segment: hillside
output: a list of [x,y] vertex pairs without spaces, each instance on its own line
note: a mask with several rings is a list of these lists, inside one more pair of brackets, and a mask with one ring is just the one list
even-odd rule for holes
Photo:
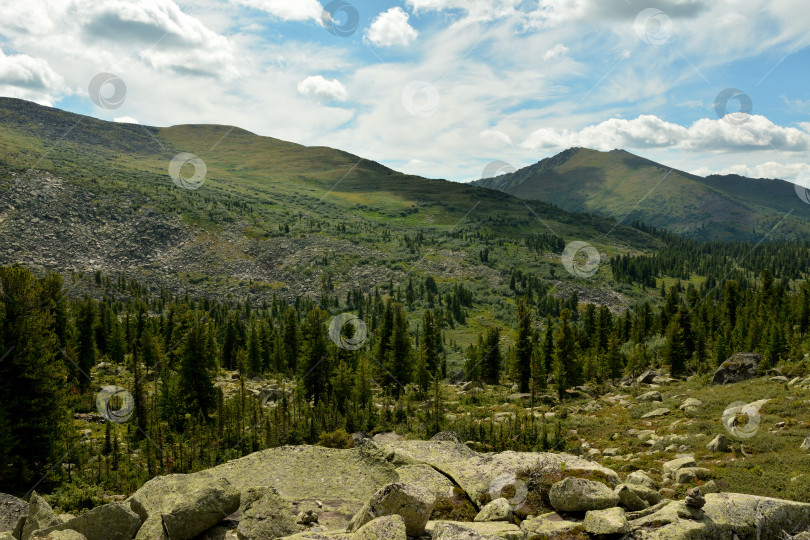
[[472,184],[499,190],[527,200],[545,201],[570,211],[594,213],[615,218],[625,224],[638,221],[701,240],[734,240],[757,241],[779,224],[770,236],[783,239],[802,239],[810,230],[810,207],[796,197],[793,184],[779,180],[757,180],[736,176],[710,176],[705,178],[680,171],[621,150],[603,152],[582,148],[573,148],[513,173],[473,182]]
[[[149,287],[207,295],[248,294],[258,301],[276,294],[321,296],[325,284],[341,296],[354,286],[366,290],[390,279],[399,280],[406,275],[430,273],[441,279],[461,275],[493,284],[518,262],[506,253],[510,248],[524,254],[516,260],[535,260],[544,275],[553,276],[552,266],[559,269],[559,252],[527,250],[524,242],[533,235],[594,242],[606,255],[659,245],[646,234],[592,215],[574,214],[544,203],[527,203],[509,195],[467,185],[400,174],[381,165],[335,149],[304,146],[254,134],[238,128],[213,125],[190,125],[162,128],[106,122],[15,99],[0,98],[0,264],[19,262],[34,268],[63,272],[119,274],[142,281]],[[168,175],[169,162],[182,151],[194,154],[204,161],[208,171],[200,190],[179,189]],[[487,246],[493,253],[484,264],[479,255]],[[188,165],[182,174],[192,176]]]

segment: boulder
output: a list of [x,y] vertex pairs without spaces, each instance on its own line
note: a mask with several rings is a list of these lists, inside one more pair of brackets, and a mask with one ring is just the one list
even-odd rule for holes
[[645,540],[711,540],[736,537],[742,540],[780,540],[786,534],[793,534],[810,528],[810,504],[743,494],[718,493],[705,495],[705,504],[702,509],[685,517],[683,511],[687,507],[681,502],[670,502],[654,513],[638,519],[630,521],[631,528]]
[[348,527],[349,532],[353,532],[375,518],[397,514],[401,516],[404,520],[408,536],[421,536],[435,504],[435,497],[429,491],[424,488],[413,484],[396,482],[384,486],[373,495],[371,499],[351,520]]
[[715,372],[712,380],[712,384],[721,385],[739,382],[756,377],[758,366],[762,358],[761,354],[753,353],[737,353],[722,363]]
[[651,505],[643,499],[632,489],[624,484],[617,487],[614,491],[619,496],[619,505],[630,511],[640,511]]
[[627,484],[643,485],[648,488],[655,490],[656,486],[655,482],[644,471],[638,470],[631,473],[626,477],[625,482]]
[[475,517],[474,521],[478,522],[499,521],[511,521],[513,517],[512,507],[506,498],[500,497],[485,505]]
[[636,380],[637,384],[651,384],[656,377],[662,375],[658,371],[652,370],[647,370],[641,374]]
[[584,533],[584,527],[582,523],[566,520],[554,512],[532,517],[530,517],[521,523],[520,528],[524,535],[525,540],[551,540],[557,538],[576,538],[580,537],[580,533]]
[[[493,539],[502,540],[523,540],[524,536],[519,527],[513,524],[504,522],[469,522],[447,521],[429,521],[425,530],[426,535],[435,540],[438,534],[447,539],[463,538],[473,540],[489,540]],[[460,536],[447,536],[454,533]]]
[[31,540],[87,540],[85,536],[76,531],[70,530],[61,530],[59,531],[55,531],[45,534],[41,534],[37,531],[32,535]]
[[271,487],[248,488],[242,495],[239,507],[241,517],[237,531],[238,540],[260,540],[266,538],[275,538],[295,534],[301,530],[296,521],[291,504],[279,495],[278,491]]
[[50,505],[33,490],[29,499],[28,508],[28,513],[25,519],[20,538],[22,540],[29,540],[33,532],[41,529],[60,524],[61,520],[57,517]]
[[141,518],[124,503],[112,503],[94,508],[83,514],[64,522],[36,531],[39,536],[46,536],[50,533],[69,530],[79,533],[88,540],[131,540],[137,533],[141,525]]
[[28,514],[28,503],[11,495],[0,493],[0,532],[13,531],[20,518]]
[[800,446],[800,449],[806,451],[810,451],[810,437],[806,437]]
[[225,479],[218,479],[185,494],[162,514],[163,525],[167,534],[171,540],[190,540],[223,520],[239,508],[240,500],[240,492]]
[[435,434],[430,440],[433,441],[444,441],[448,442],[461,443],[461,439],[457,433],[452,431],[444,431]]
[[671,412],[668,408],[662,407],[653,410],[641,416],[642,419],[645,419],[659,417],[669,414]]
[[659,391],[649,391],[642,394],[636,397],[636,401],[641,402],[663,402],[662,396]]
[[625,487],[635,495],[647,503],[651,506],[658,504],[662,498],[660,494],[657,490],[650,488],[645,485],[637,484],[625,484]]
[[448,520],[471,521],[478,511],[465,492],[455,485],[445,476],[429,465],[418,464],[402,466],[396,469],[399,482],[416,484],[429,490],[436,498],[436,503],[430,519],[437,520]]
[[626,518],[624,510],[620,508],[609,508],[611,509],[587,511],[583,523],[586,532],[595,535],[615,535],[630,533],[630,527]]
[[719,434],[710,442],[706,446],[707,450],[711,452],[724,452],[728,451],[729,447],[729,442],[725,435]]
[[[398,515],[391,515],[377,518],[369,522],[358,529],[355,534],[355,540],[407,540],[406,529],[405,523],[402,517]],[[263,538],[273,538],[271,537],[260,537]]]
[[600,510],[617,506],[619,502],[619,497],[613,490],[602,483],[590,480],[572,477],[568,477],[563,480],[554,484],[549,491],[549,500],[553,508],[558,511],[569,512],[584,512],[590,510]]
[[687,484],[697,480],[706,480],[712,477],[712,472],[708,469],[700,467],[684,467],[676,470],[674,479],[677,484]]
[[693,456],[685,456],[684,457],[678,458],[665,462],[662,467],[662,471],[665,476],[670,477],[674,476],[675,472],[680,469],[686,467],[696,467],[697,465]]

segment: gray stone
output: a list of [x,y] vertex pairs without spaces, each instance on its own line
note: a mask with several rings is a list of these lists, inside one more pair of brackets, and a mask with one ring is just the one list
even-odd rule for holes
[[240,500],[240,492],[225,479],[217,479],[186,494],[163,513],[162,519],[165,530],[171,540],[187,540],[191,539],[220,522],[239,508]]
[[611,509],[587,511],[583,523],[585,531],[593,535],[616,535],[629,533],[631,529],[626,518],[624,510],[620,508],[609,508]]
[[658,504],[662,498],[659,492],[655,489],[650,488],[645,485],[637,484],[625,484],[628,490],[647,503],[651,506]]
[[[524,540],[524,535],[520,528],[512,523],[502,522],[469,522],[447,521],[429,521],[425,530],[425,534],[435,540],[438,535],[445,535],[442,537],[448,539],[463,538],[473,540],[489,540],[493,539],[502,540]],[[456,533],[459,536],[446,536]]]
[[810,451],[810,437],[806,437],[800,446],[800,449],[806,451]]
[[660,392],[652,390],[654,391],[649,391],[640,395],[636,397],[636,401],[641,402],[662,402],[663,400]]
[[725,435],[719,434],[710,442],[706,446],[707,450],[711,452],[724,452],[728,451],[729,447],[729,442]]
[[627,484],[633,484],[642,485],[647,487],[651,489],[656,489],[656,485],[654,481],[644,471],[638,470],[631,473],[626,477],[625,482]]
[[141,518],[124,503],[112,503],[94,508],[83,514],[67,521],[38,531],[40,535],[44,536],[52,532],[70,530],[80,533],[88,540],[131,540],[138,531],[141,525]]
[[371,499],[352,519],[348,527],[349,532],[354,532],[374,518],[397,514],[401,516],[404,520],[408,536],[420,536],[424,533],[425,527],[434,507],[436,498],[427,490],[423,487],[407,483],[394,483],[384,486],[373,495]]
[[671,412],[668,408],[661,407],[647,413],[641,416],[642,419],[645,419],[659,417],[669,414]]
[[[407,540],[406,529],[405,523],[402,517],[398,515],[391,515],[377,518],[369,522],[358,529],[355,534],[355,540]],[[260,537],[264,539],[270,537]]]
[[685,457],[677,458],[666,462],[663,464],[662,469],[665,476],[673,476],[676,471],[682,468],[687,467],[695,467],[696,463],[693,456],[687,456]]
[[497,521],[511,521],[513,515],[512,508],[509,502],[506,498],[500,497],[485,505],[475,517],[474,521],[478,522]]
[[651,370],[647,370],[636,379],[637,384],[650,384],[653,382],[654,378],[660,375],[659,371]]
[[549,540],[557,538],[576,538],[580,533],[584,533],[584,528],[583,523],[566,520],[556,513],[553,512],[534,517],[529,517],[521,523],[520,528],[523,533],[526,540]]
[[21,517],[28,514],[28,503],[14,496],[0,493],[0,532],[13,531]]
[[76,531],[70,530],[61,530],[57,531],[53,531],[49,533],[44,533],[36,532],[32,535],[31,540],[87,540],[87,538],[82,534]]
[[616,487],[615,491],[619,498],[619,504],[623,507],[630,511],[640,511],[649,506],[649,504],[635,493],[631,488],[624,484]]
[[258,540],[266,538],[275,538],[295,534],[301,530],[296,521],[291,504],[279,495],[278,491],[271,487],[262,487],[258,488],[250,488],[242,493],[239,509],[241,517],[237,531],[238,540]]
[[549,499],[552,506],[556,511],[571,512],[582,512],[590,510],[599,510],[617,506],[619,502],[619,497],[613,490],[602,483],[590,480],[572,477],[568,477],[563,480],[554,484],[549,491]]
[[33,491],[29,499],[28,514],[22,527],[21,540],[29,540],[33,532],[38,530],[47,528],[61,523],[61,521],[56,515],[50,505],[34,491]]
[[722,363],[715,372],[712,380],[712,384],[721,385],[739,382],[756,377],[758,365],[761,362],[762,356],[756,353],[737,353]]

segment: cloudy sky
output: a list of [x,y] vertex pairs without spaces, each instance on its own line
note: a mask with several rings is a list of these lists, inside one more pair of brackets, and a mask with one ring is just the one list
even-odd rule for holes
[[[410,173],[459,180],[477,179],[488,162],[502,160],[520,168],[574,145],[606,150],[622,148],[679,169],[700,173],[725,172],[791,179],[807,174],[810,159],[810,36],[802,0],[57,0],[0,0],[0,95],[18,97],[105,119],[163,126],[187,123],[233,124],[256,133],[305,144],[338,147]],[[127,86],[122,104],[113,84],[101,85],[101,97],[91,95],[90,83],[99,73],[111,73]]]

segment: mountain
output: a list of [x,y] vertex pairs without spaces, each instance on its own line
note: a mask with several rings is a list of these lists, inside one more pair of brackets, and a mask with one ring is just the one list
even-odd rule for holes
[[[428,274],[441,278],[461,277],[494,286],[513,268],[535,260],[541,276],[568,279],[559,263],[559,241],[589,240],[607,254],[651,247],[661,244],[644,233],[594,215],[575,214],[545,203],[523,201],[513,196],[469,185],[402,174],[382,165],[339,150],[323,147],[308,147],[221,125],[186,125],[164,128],[108,122],[4,97],[0,101],[0,264],[20,263],[33,268],[79,274],[124,275],[149,287],[202,295],[248,294],[254,297],[344,294],[356,287],[371,291],[377,284]],[[177,186],[168,173],[171,160],[184,151],[199,156],[208,171],[200,188],[192,191]],[[195,172],[185,164],[184,178]],[[481,260],[484,249],[492,255]]]
[[802,239],[810,232],[810,205],[805,204],[796,196],[794,184],[780,180],[758,180],[736,176],[710,176],[705,178],[674,169],[622,150],[604,152],[583,148],[573,148],[510,174],[474,181],[474,185],[496,189],[527,200],[545,201],[570,211],[594,213],[614,218],[624,223],[639,221],[693,238],[705,240],[736,240],[757,241],[767,234],[775,238]]

